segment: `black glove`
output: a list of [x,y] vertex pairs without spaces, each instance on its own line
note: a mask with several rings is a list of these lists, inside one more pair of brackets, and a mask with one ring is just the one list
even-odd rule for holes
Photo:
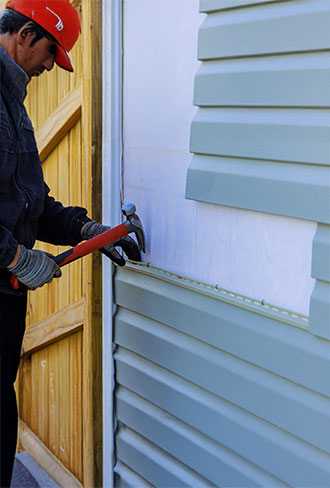
[[34,290],[39,287],[42,287],[43,285],[52,281],[54,277],[60,277],[62,273],[59,267],[51,257],[51,255],[43,251],[37,250],[28,250],[21,244],[21,252],[18,261],[16,265],[8,269],[17,279],[29,289]]
[[[122,238],[111,244],[107,245],[100,249],[100,251],[112,260],[116,264],[120,266],[125,266],[125,260],[117,251],[114,247],[121,247],[129,259],[134,261],[141,262],[141,254],[138,246],[134,239],[133,240],[130,236],[126,236]],[[100,224],[94,221],[89,221],[85,226],[82,231],[82,235],[83,239],[88,240],[102,233],[111,229],[111,227]]]

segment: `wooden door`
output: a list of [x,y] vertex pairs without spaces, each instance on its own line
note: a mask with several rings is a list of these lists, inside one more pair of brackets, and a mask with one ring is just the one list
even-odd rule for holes
[[[99,255],[84,258],[64,268],[62,278],[45,287],[29,294],[27,330],[24,341],[18,386],[20,418],[20,447],[30,452],[48,473],[62,486],[102,486],[101,407],[101,260]],[[73,75],[56,67],[52,72],[44,74],[30,83],[26,105],[34,125],[46,181],[51,189],[51,195],[66,205],[80,205],[86,207],[93,218],[101,220],[101,92],[102,88],[101,65],[101,22],[102,0],[74,0],[73,3],[81,15],[82,33],[77,44],[70,54],[75,70]],[[41,243],[37,243],[38,248],[57,254],[65,249]]]

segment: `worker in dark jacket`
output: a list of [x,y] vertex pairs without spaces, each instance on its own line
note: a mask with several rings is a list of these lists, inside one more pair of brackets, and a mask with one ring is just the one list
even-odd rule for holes
[[[73,70],[68,54],[79,36],[80,26],[78,15],[68,0],[10,0],[0,18],[0,226],[0,330],[1,382],[1,488],[10,485],[17,438],[17,407],[13,385],[16,378],[25,326],[26,302],[26,290],[39,288],[61,274],[60,269],[47,253],[33,249],[36,239],[58,245],[75,245],[83,239],[88,239],[110,228],[88,219],[86,209],[79,207],[65,207],[49,195],[49,189],[44,180],[32,125],[23,104],[26,94],[26,87],[32,77],[41,75],[44,70],[50,71],[55,63],[69,71]],[[127,237],[117,242],[115,246],[120,246],[130,259],[139,259],[139,250],[134,240]],[[124,265],[124,259],[111,245],[102,250],[119,265]],[[10,284],[11,273],[15,275],[24,286],[15,291]]]

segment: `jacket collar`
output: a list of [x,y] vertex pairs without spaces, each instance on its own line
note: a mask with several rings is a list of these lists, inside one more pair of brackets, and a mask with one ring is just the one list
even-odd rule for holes
[[0,62],[1,66],[0,81],[1,84],[4,83],[10,92],[14,99],[15,97],[22,104],[27,94],[27,85],[30,80],[28,76],[24,70],[10,57],[4,48],[0,44]]

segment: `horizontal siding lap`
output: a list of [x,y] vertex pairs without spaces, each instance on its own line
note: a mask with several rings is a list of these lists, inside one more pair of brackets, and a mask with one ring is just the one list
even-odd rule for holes
[[[247,56],[321,50],[330,48],[330,33],[328,27],[330,20],[330,5],[323,0],[305,1],[298,1],[280,2],[238,10],[211,13],[205,19],[199,31],[198,48],[198,58],[202,60],[230,57]],[[311,25],[318,26],[318,29],[311,29]]]
[[317,167],[308,165],[248,159],[194,155],[187,174],[186,198],[196,200],[258,211],[299,218],[326,223],[330,223],[330,201],[329,197],[330,167]]
[[197,290],[192,291],[150,275],[140,273],[131,269],[116,269],[115,282],[115,299],[117,304],[176,329],[199,340],[224,350],[231,354],[322,394],[330,396],[330,344],[311,335],[307,332],[294,327],[290,327],[269,317],[263,316],[221,301],[221,296],[217,299],[199,294]]
[[[318,453],[312,446],[302,443],[292,436],[232,405],[227,403],[202,389],[124,349],[120,348],[115,355],[116,365],[116,378],[117,382],[186,423],[265,470],[289,484],[298,483],[297,473],[300,473],[299,486],[304,480],[316,478],[315,472],[319,470]],[[330,456],[323,455],[324,465],[329,464]]]
[[223,10],[231,8],[240,7],[244,7],[254,5],[262,4],[266,4],[271,2],[288,1],[286,0],[200,0],[200,12],[209,12],[219,10]]
[[218,396],[270,422],[325,451],[330,452],[330,440],[327,434],[330,428],[330,399],[316,394],[229,355],[219,350],[201,343],[187,336],[163,326],[146,318],[134,316],[134,320],[121,319],[117,315],[117,324],[115,332],[115,340],[117,344],[128,348],[148,359]]
[[[191,126],[191,151],[197,155],[188,169],[186,185],[186,198],[196,200],[326,223],[330,223],[330,203],[327,195],[330,184],[330,174],[325,174],[320,165],[330,166],[329,147],[330,121],[328,112],[322,109],[330,107],[329,68],[330,32],[328,28],[330,17],[330,2],[326,0],[251,1],[229,0],[201,0],[201,10],[207,14],[200,28],[198,42],[198,55],[202,62],[195,78],[194,102],[199,108]],[[232,158],[232,169],[222,159],[217,162],[209,157]],[[259,175],[252,174],[256,160],[263,166]],[[311,183],[307,178],[302,182],[302,172],[309,176],[314,171]],[[266,163],[283,162],[273,174],[274,166]],[[254,160],[246,166],[237,159]],[[311,171],[307,166],[316,166]],[[288,171],[292,176],[288,181]]]
[[165,487],[189,487],[193,486],[199,488],[211,486],[206,480],[189,468],[184,466],[167,453],[132,430],[121,425],[116,437],[116,450],[118,458],[133,469],[137,473],[154,486]]
[[[327,434],[330,428],[330,403],[329,378],[330,344],[302,330],[201,293],[171,279],[132,266],[115,271],[115,296],[118,309],[115,319],[114,339],[116,344],[116,410],[120,426],[117,436],[117,452],[120,461],[128,465],[139,476],[156,486],[198,486],[196,475],[205,481],[200,485],[233,486],[284,486],[321,487],[330,485],[330,440]],[[309,389],[287,380],[294,378],[300,384],[308,385]],[[328,395],[320,395],[314,390],[326,391]],[[186,470],[184,475],[177,475],[179,469]]]
[[330,56],[328,52],[319,52],[321,53],[274,56],[262,56],[254,59],[246,58],[204,62],[195,76],[194,97],[194,104],[200,106],[236,106],[313,107],[330,107],[330,71],[329,60]]
[[[179,421],[164,411],[147,402],[133,393],[123,388],[119,388],[117,396],[118,419],[131,429],[135,430],[141,435],[154,443],[163,450],[169,453],[190,469],[195,470],[201,474],[210,483],[201,483],[200,486],[230,486],[234,487],[241,486],[247,487],[266,486],[284,486],[280,481],[265,473],[234,453],[207,438],[187,425]],[[184,486],[199,486],[196,479],[195,483]],[[183,486],[179,484],[170,484],[167,486]]]
[[143,479],[136,473],[129,468],[125,464],[118,462],[114,468],[114,486],[117,488],[152,488],[152,485]]
[[330,115],[326,112],[293,110],[249,109],[214,109],[203,108],[198,111],[191,125],[191,152],[209,155],[215,155],[294,162],[321,165],[329,165]]

